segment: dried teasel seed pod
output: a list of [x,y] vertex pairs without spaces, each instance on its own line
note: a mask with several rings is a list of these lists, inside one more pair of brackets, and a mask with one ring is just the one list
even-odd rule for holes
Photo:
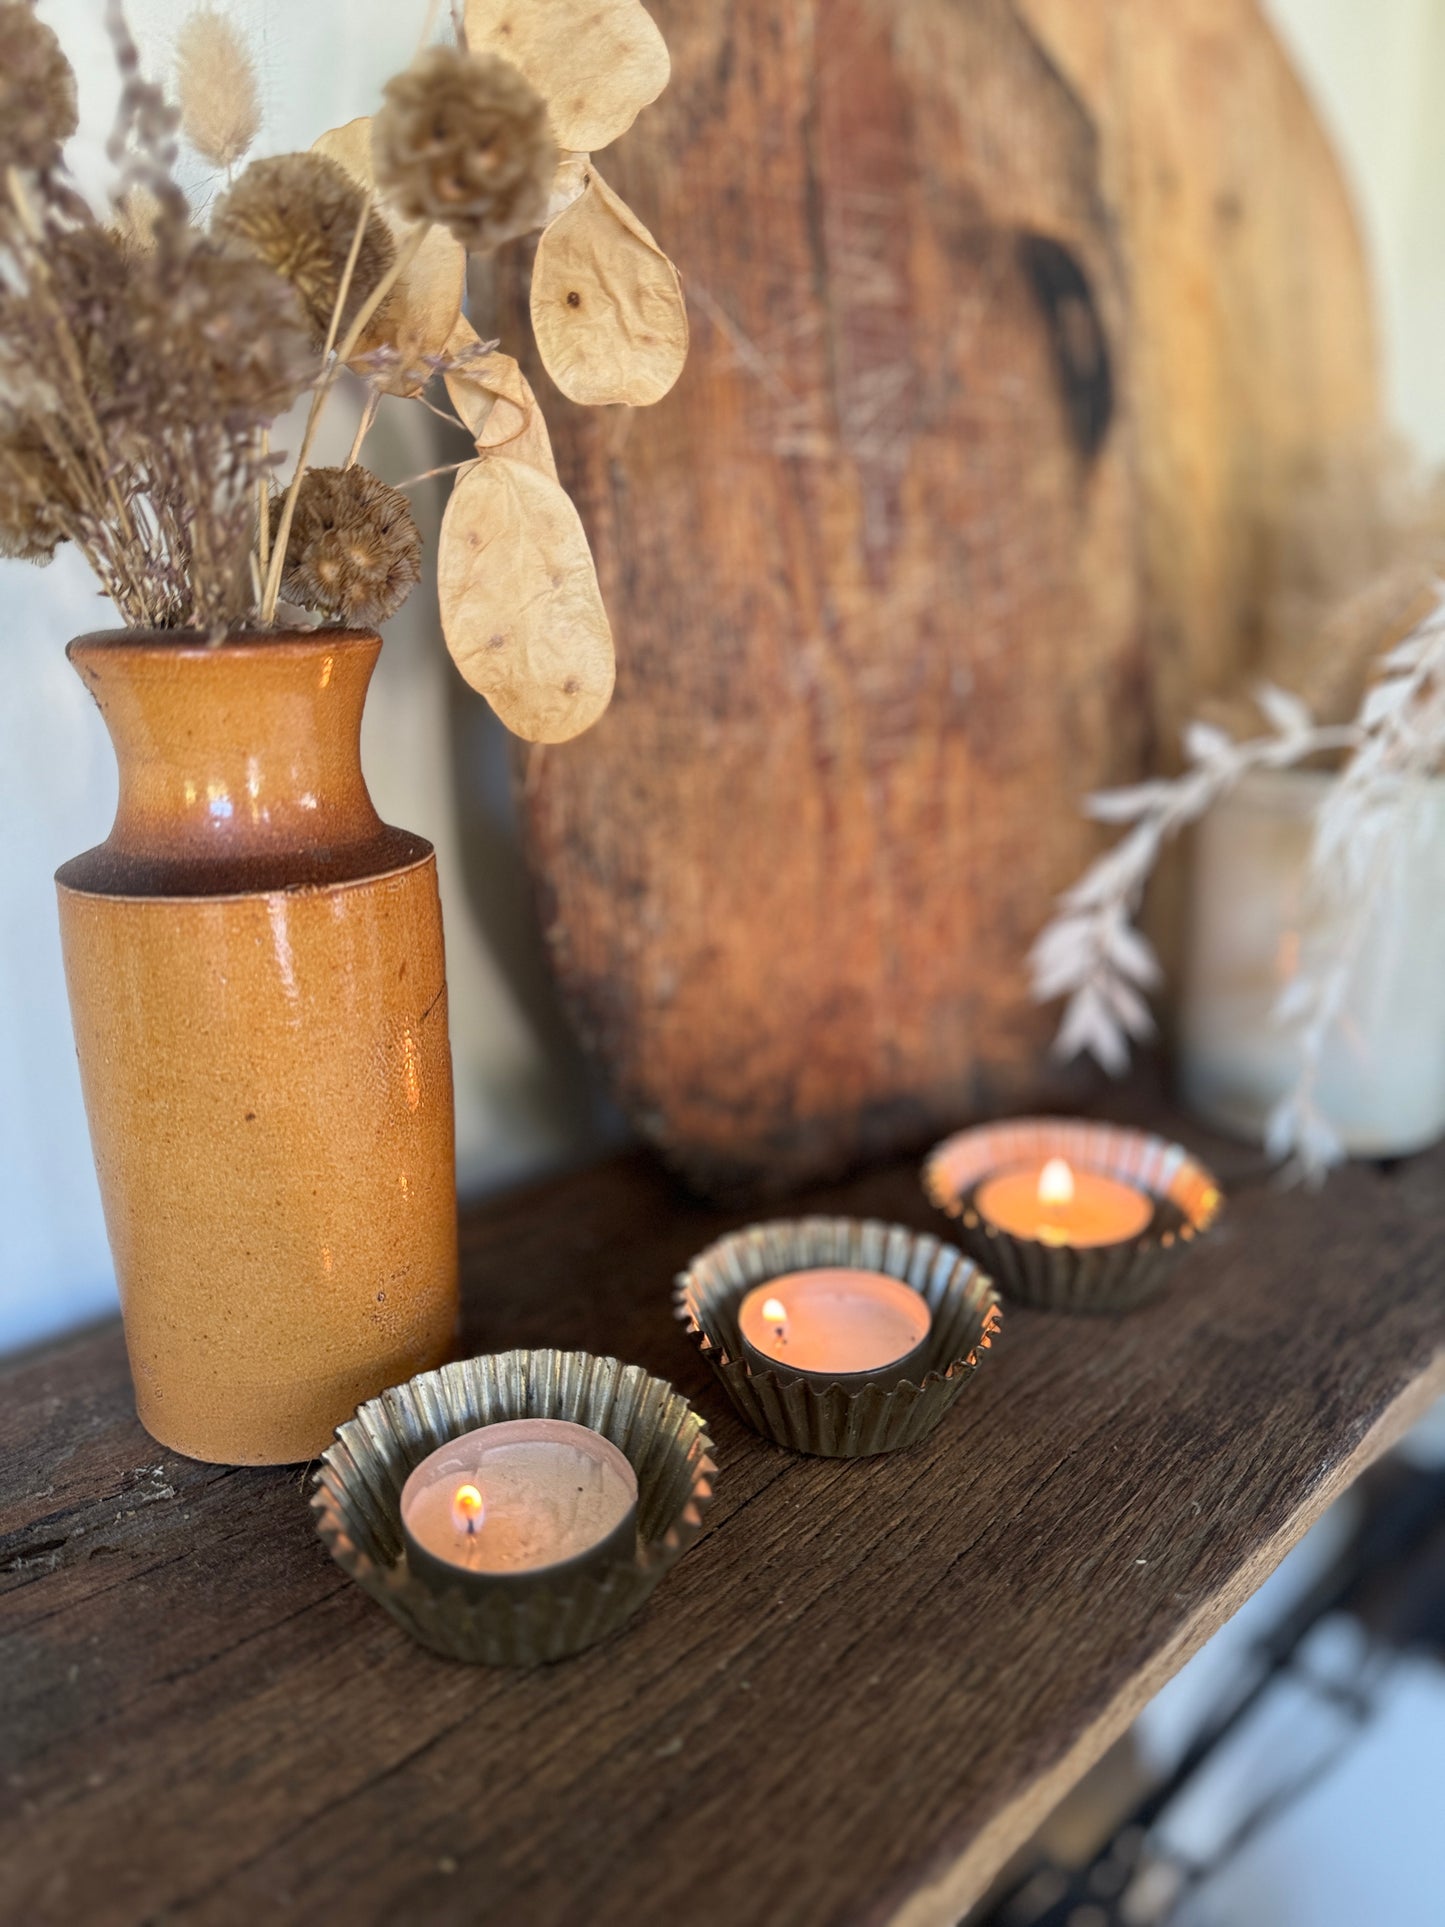
[[607,185],[592,164],[585,191],[552,221],[539,240],[531,280],[531,314],[537,345],[550,376],[567,398],[584,405],[618,404],[649,405],[661,399],[677,381],[687,357],[689,330],[679,275],[646,228]]
[[[432,362],[445,354],[447,341],[459,318],[465,283],[466,257],[462,247],[444,226],[429,226],[419,252],[399,277],[379,314],[369,323],[358,350],[357,362],[387,392],[407,395],[417,393],[430,377]],[[361,188],[374,189],[371,117],[360,117],[319,137],[311,150],[336,162]],[[367,364],[367,358],[387,349],[395,356],[396,373],[379,377]],[[380,210],[398,244],[406,226],[383,206]]]
[[610,701],[615,673],[612,636],[580,517],[563,489],[539,470],[501,455],[489,455],[460,471],[443,520],[438,549],[438,590],[443,631],[450,651],[466,681],[485,696],[506,726],[526,741],[560,743],[580,734],[601,716]]
[[[337,162],[313,151],[253,161],[220,201],[212,218],[212,232],[218,239],[241,247],[263,260],[295,288],[310,321],[318,346],[325,340],[364,203],[364,191]],[[379,212],[368,212],[340,323],[341,333],[392,265],[396,253],[390,229]]]
[[23,173],[48,174],[59,165],[61,144],[76,131],[78,120],[75,76],[53,31],[36,17],[29,0],[9,0],[0,6],[0,172],[12,167]]
[[[395,614],[421,576],[421,538],[405,496],[363,467],[308,469],[298,490],[282,576],[282,593],[288,601],[328,617],[355,624],[375,625]],[[271,506],[272,536],[277,533],[282,507],[279,497]]]
[[248,152],[259,132],[261,109],[255,66],[244,38],[224,16],[209,6],[196,9],[181,26],[176,39],[176,86],[183,134],[197,153],[217,167],[230,168]]
[[639,111],[660,96],[670,77],[670,60],[663,36],[639,0],[550,0],[543,6],[528,0],[466,0],[465,21],[468,43],[474,52],[493,51],[514,63],[548,103],[554,135],[564,149],[585,152],[606,146],[630,128]]
[[487,252],[542,225],[559,155],[544,101],[510,61],[444,46],[431,48],[388,84],[372,131],[377,185],[406,219],[442,223],[469,252]]

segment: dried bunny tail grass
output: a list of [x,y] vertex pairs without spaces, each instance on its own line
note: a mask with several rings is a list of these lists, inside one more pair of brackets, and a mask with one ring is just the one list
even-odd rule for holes
[[212,7],[202,7],[192,13],[179,30],[176,43],[176,83],[180,106],[182,131],[193,148],[204,158],[220,168],[230,168],[250,149],[260,128],[261,109],[256,71],[246,42],[233,25]]
[[373,129],[373,154],[377,184],[406,219],[443,224],[468,251],[487,252],[543,224],[559,154],[544,101],[517,69],[502,58],[441,46],[430,49],[388,83]]
[[[301,153],[254,161],[221,201],[213,217],[212,234],[257,256],[294,287],[307,314],[318,346],[326,339],[365,204],[365,193],[339,164],[317,153]],[[396,252],[389,228],[379,213],[368,211],[351,274],[346,304],[337,326],[343,336],[362,305],[392,267]]]
[[157,246],[157,229],[162,219],[161,205],[153,193],[141,186],[133,186],[123,194],[115,204],[111,233],[125,254],[131,256],[151,254]]
[[36,17],[29,0],[7,0],[0,8],[0,172],[12,167],[24,173],[46,176],[60,164],[62,142],[76,131],[78,120],[75,76],[53,31]]
[[[367,626],[383,622],[398,610],[420,578],[421,538],[405,496],[359,465],[348,468],[316,468],[307,470],[298,492],[286,549],[282,586],[286,599],[325,616]],[[281,502],[272,503],[272,535],[279,532]]]

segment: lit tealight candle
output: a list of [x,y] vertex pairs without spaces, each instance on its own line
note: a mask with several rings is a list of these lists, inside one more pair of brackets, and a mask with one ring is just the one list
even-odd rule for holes
[[1090,1170],[1075,1172],[1065,1159],[1053,1157],[1042,1165],[1004,1171],[984,1182],[975,1194],[974,1205],[980,1216],[1002,1231],[1051,1245],[1087,1248],[1122,1242],[1146,1230],[1155,1215],[1155,1201],[1145,1192],[1124,1181]]
[[749,1290],[739,1306],[738,1321],[743,1350],[753,1367],[771,1370],[786,1378],[799,1377],[853,1388],[877,1377],[896,1380],[921,1372],[921,1361],[931,1329],[931,1314],[925,1299],[906,1282],[883,1273],[856,1268],[836,1267],[793,1272]]
[[411,1572],[434,1587],[453,1586],[474,1594],[493,1586],[565,1578],[576,1570],[630,1560],[636,1547],[637,1477],[625,1453],[592,1429],[556,1418],[502,1421],[470,1432],[434,1451],[413,1470],[403,1488],[400,1505],[402,1531]]

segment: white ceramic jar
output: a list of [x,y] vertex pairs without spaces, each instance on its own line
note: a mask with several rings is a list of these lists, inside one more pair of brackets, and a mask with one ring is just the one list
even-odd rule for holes
[[[1320,903],[1307,884],[1315,814],[1333,779],[1324,773],[1281,771],[1254,773],[1204,819],[1196,833],[1189,940],[1180,1020],[1179,1071],[1183,1099],[1204,1120],[1239,1136],[1260,1140],[1270,1112],[1296,1081],[1299,1051],[1292,1034],[1273,1019],[1275,1000],[1297,967],[1325,954],[1341,922],[1341,911]],[[1412,1153],[1445,1134],[1445,779],[1421,785],[1412,802],[1411,844],[1401,883],[1382,883],[1343,1013],[1325,1045],[1317,1091],[1318,1105],[1351,1155],[1377,1157]]]

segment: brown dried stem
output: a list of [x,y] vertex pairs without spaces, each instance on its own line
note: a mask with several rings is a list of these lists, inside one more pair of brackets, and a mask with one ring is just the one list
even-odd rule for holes
[[260,450],[262,461],[262,471],[257,482],[258,517],[257,526],[257,548],[252,570],[258,602],[269,570],[270,552],[270,479],[265,467],[266,458],[269,454],[269,430],[262,429],[260,433]]
[[[405,270],[410,267],[426,237],[426,227],[418,226],[398,252],[392,266],[362,305],[335,356],[325,370],[314,393],[296,465],[277,527],[260,614],[261,625],[268,626],[274,621],[286,551],[298,496],[324,406],[343,366],[354,353],[366,327]],[[331,354],[373,198],[369,191],[364,198],[351,251],[342,278],[327,335],[326,354]]]
[[344,466],[348,469],[355,465],[366,437],[375,421],[379,406],[380,391],[372,386],[368,391],[353,440]]

